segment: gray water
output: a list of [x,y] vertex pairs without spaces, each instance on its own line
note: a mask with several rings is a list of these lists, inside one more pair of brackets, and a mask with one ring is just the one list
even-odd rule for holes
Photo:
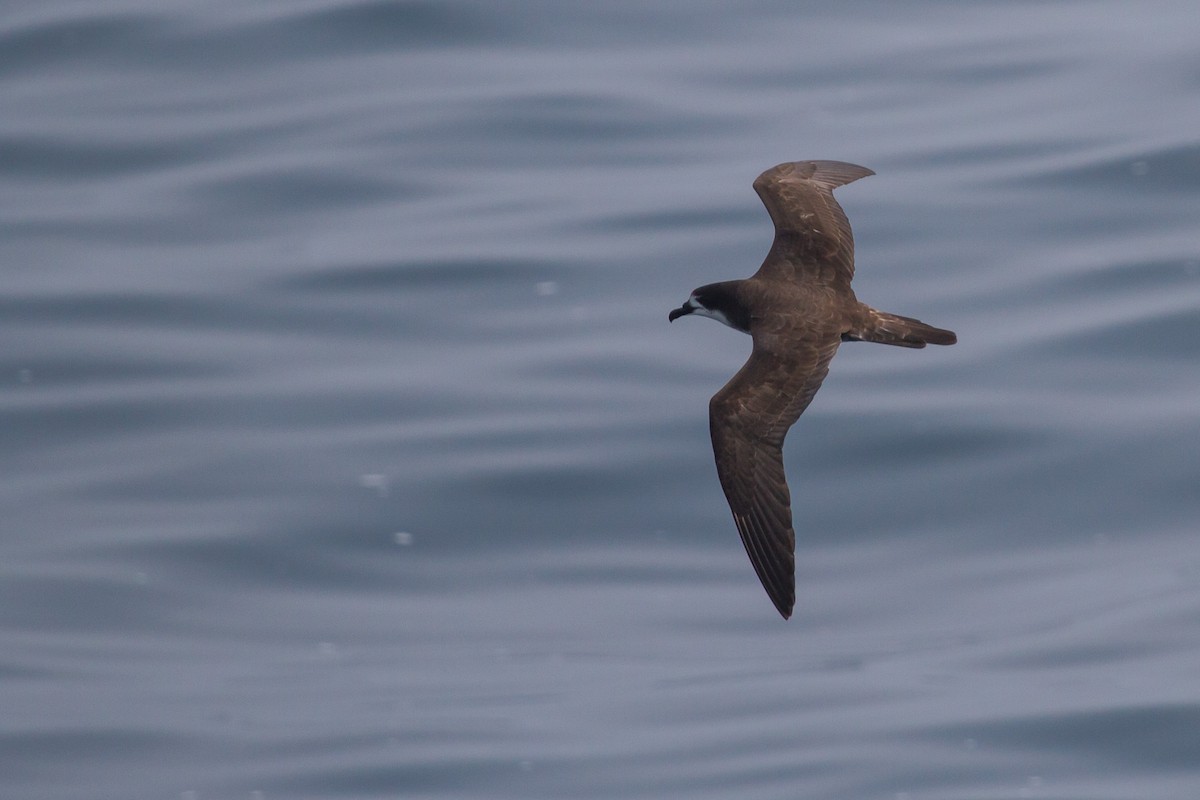
[[[9,0],[0,16],[0,791],[4,798],[515,798],[1194,799],[1200,796],[1200,344],[1200,19],[1193,2],[511,2]],[[766,166],[806,157],[851,160],[879,173],[838,191],[856,230],[860,299],[959,332],[958,346],[917,351],[849,343],[786,445],[798,533],[798,611],[789,623],[777,617],[746,559],[715,477],[707,435],[707,400],[744,361],[750,340],[708,320],[665,320],[696,285],[751,274],[766,251],[772,228],[749,183]]]

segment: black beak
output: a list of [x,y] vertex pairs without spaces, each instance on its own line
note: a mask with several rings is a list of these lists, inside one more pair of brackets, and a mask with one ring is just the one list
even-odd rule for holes
[[676,319],[682,316],[693,313],[694,308],[687,304],[685,304],[678,308],[671,310],[669,314],[669,321],[672,322]]

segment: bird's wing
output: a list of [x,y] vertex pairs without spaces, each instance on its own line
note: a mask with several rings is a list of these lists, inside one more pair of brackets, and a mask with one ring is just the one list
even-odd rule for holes
[[757,346],[744,366],[710,401],[710,429],[718,475],[744,545],[757,574],[779,612],[786,618],[790,617],[795,599],[794,564],[795,537],[792,523],[789,492],[782,457],[782,445],[788,430],[809,404],[826,375],[841,339],[834,337],[825,341],[795,346],[782,355]]
[[803,161],[780,164],[762,173],[753,184],[775,225],[775,237],[770,251],[757,275],[777,279],[816,278],[824,282],[843,283],[848,287],[854,271],[854,246],[850,224],[844,212],[833,196],[833,189],[874,173],[865,167],[834,161]]

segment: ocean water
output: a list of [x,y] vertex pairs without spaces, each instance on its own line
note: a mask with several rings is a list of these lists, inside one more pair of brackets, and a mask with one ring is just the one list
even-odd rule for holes
[[[1011,2],[509,2],[9,0],[0,16],[0,788],[3,798],[853,798],[857,800],[1194,800],[1200,796],[1200,74],[1200,16],[1183,0]],[[860,299],[958,332],[958,346],[915,351],[848,343],[786,446],[798,537],[796,616],[781,621],[753,575],[718,487],[707,437],[707,400],[744,361],[750,340],[710,321],[665,319],[696,285],[751,274],[767,250],[772,228],[749,183],[766,166],[807,157],[856,161],[879,173],[838,191],[856,231]]]

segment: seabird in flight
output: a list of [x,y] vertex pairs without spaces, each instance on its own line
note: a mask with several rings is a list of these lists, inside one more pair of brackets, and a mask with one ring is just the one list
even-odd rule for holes
[[751,278],[709,284],[695,289],[684,304],[670,312],[669,321],[691,314],[710,317],[753,337],[753,349],[747,362],[710,401],[710,430],[718,475],[743,543],[756,572],[778,611],[785,619],[791,616],[795,600],[794,569],[795,541],[788,488],[782,458],[782,445],[788,430],[814,398],[842,341],[867,341],[912,348],[956,343],[956,334],[910,318],[879,311],[859,302],[850,286],[854,271],[853,242],[849,220],[833,196],[833,189],[875,173],[870,169],[837,161],[805,161],[780,164],[762,173],[753,183],[776,228],[772,246],[759,270]]

